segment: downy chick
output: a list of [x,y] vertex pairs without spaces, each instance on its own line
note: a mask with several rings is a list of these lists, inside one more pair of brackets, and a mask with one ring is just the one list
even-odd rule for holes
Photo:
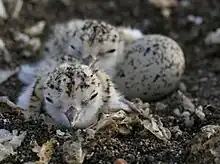
[[21,67],[21,71],[19,73],[19,78],[22,82],[26,84],[30,84],[34,79],[36,75],[37,69],[42,64],[39,64],[48,58],[50,59],[59,56],[72,55],[79,60],[88,60],[87,64],[92,60],[96,60],[97,68],[101,69],[107,73],[111,77],[116,74],[116,65],[124,60],[124,44],[131,41],[139,38],[144,35],[137,29],[132,29],[128,27],[114,27],[114,26],[102,21],[92,20],[72,20],[66,23],[59,23],[52,27],[52,32],[47,41],[45,42],[43,54],[44,58],[39,62],[35,64],[26,64]]
[[30,115],[35,117],[40,113],[40,109],[42,105],[44,110],[59,124],[63,125],[67,127],[85,128],[89,126],[97,120],[100,113],[105,112],[117,111],[121,109],[131,113],[134,110],[130,108],[129,104],[124,101],[124,97],[116,90],[109,76],[104,72],[79,63],[71,63],[65,62],[60,65],[52,71],[46,74],[41,74],[44,76],[39,76],[21,95],[18,99],[18,105],[19,105],[30,113]]

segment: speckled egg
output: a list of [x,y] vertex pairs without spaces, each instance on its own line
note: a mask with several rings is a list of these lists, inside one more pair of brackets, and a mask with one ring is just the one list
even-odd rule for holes
[[119,90],[123,93],[129,98],[134,98],[138,97],[146,101],[152,101],[157,100],[165,96],[174,90],[181,78],[185,68],[185,60],[183,52],[179,45],[172,39],[168,37],[161,35],[145,35],[144,37],[134,41],[126,45],[123,62],[118,65],[117,72],[116,76],[113,79],[117,86]]

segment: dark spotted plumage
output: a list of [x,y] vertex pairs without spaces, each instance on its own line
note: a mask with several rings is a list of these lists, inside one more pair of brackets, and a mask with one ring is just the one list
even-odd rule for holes
[[81,40],[85,41],[91,46],[98,43],[102,43],[106,41],[110,41],[115,42],[119,40],[119,36],[115,35],[112,35],[111,32],[113,30],[115,30],[115,27],[102,21],[90,20],[86,20],[84,26],[80,29],[81,31],[81,35],[79,36]]

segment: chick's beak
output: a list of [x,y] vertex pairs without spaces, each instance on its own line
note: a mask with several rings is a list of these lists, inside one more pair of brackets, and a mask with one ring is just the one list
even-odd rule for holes
[[91,62],[95,60],[93,56],[92,55],[88,55],[86,56],[82,59],[84,63],[84,64],[89,65],[90,65]]
[[65,113],[66,116],[70,122],[73,122],[77,119],[78,115],[78,111],[75,107],[71,106]]

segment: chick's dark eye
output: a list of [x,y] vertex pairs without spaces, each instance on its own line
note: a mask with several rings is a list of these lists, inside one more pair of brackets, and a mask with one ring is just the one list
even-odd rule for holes
[[112,53],[116,51],[116,49],[112,49],[106,52],[107,53]]
[[53,102],[50,98],[46,97],[46,99],[48,102],[53,103]]
[[97,98],[98,93],[93,94],[90,98],[90,100],[93,100],[96,96]]
[[97,97],[98,93],[98,92],[94,94],[90,97],[90,98],[83,101],[82,100],[82,105],[87,105],[89,102],[90,101]]
[[77,49],[72,45],[69,46],[74,50]]

